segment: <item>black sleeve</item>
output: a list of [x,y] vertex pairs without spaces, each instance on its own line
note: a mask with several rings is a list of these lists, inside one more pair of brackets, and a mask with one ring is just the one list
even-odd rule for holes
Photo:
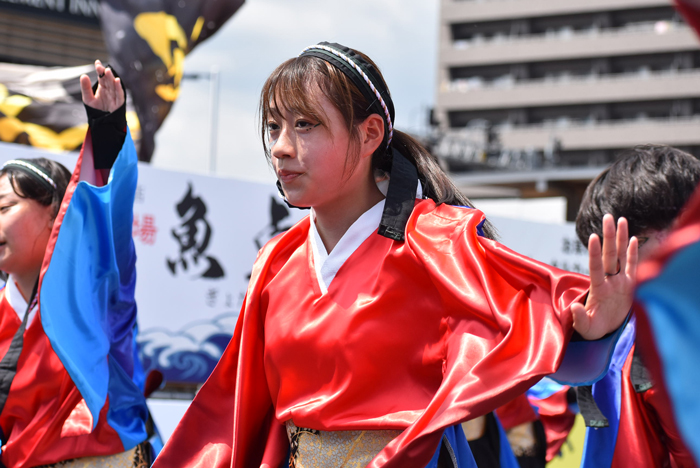
[[[126,99],[124,104],[114,112],[110,113],[85,105],[89,126],[91,130],[94,162],[95,169],[111,169],[124,143],[126,136]],[[97,82],[93,87],[93,93],[97,88]]]

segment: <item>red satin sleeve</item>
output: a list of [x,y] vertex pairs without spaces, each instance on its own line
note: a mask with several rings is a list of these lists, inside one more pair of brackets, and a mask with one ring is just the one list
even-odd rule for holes
[[477,210],[465,217],[463,208],[441,205],[437,207],[428,200],[417,205],[407,227],[406,246],[421,260],[441,298],[447,326],[445,334],[446,354],[442,383],[422,415],[370,463],[370,468],[406,466],[411,456],[413,465],[427,464],[443,428],[487,413],[518,396],[543,376],[553,373],[559,366],[572,331],[571,303],[584,299],[589,283],[587,277],[558,269],[521,255],[496,242],[477,235],[484,216]]

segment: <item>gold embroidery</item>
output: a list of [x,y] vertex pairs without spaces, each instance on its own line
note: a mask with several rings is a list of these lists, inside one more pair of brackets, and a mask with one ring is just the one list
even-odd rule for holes
[[387,444],[402,432],[398,430],[345,431],[320,431],[295,427],[291,420],[285,425],[292,450],[289,467],[294,468],[364,468]]
[[150,449],[146,442],[130,450],[117,454],[106,456],[87,457],[64,461],[50,465],[44,465],[36,468],[148,468],[150,465],[150,457],[148,452]]

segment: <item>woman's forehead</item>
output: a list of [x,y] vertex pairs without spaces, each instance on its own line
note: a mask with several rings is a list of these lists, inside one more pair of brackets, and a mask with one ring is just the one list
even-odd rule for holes
[[267,106],[267,110],[270,116],[277,118],[282,118],[287,115],[318,116],[324,114],[324,105],[328,100],[319,89],[309,89],[304,92],[298,92],[299,90],[286,93],[281,90],[279,90],[272,96]]
[[9,174],[3,172],[0,176],[0,197],[14,196],[18,196],[17,195],[9,179]]

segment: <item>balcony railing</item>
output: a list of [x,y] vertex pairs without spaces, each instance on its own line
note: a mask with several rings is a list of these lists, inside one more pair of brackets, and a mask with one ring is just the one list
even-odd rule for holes
[[517,80],[511,75],[505,75],[493,80],[484,80],[479,77],[458,79],[440,84],[440,93],[459,92],[466,93],[479,90],[494,90],[538,88],[544,86],[569,86],[573,84],[583,84],[588,83],[592,85],[603,83],[613,83],[635,79],[647,80],[669,77],[679,78],[697,75],[700,80],[700,68],[688,69],[674,69],[655,71],[645,68],[641,68],[635,72],[612,74],[591,73],[586,75],[559,74],[537,79]]
[[[700,115],[681,118],[641,118],[630,120],[581,121],[551,122],[521,126],[494,126],[492,130],[482,126],[453,129],[439,135],[433,145],[433,153],[443,159],[471,165],[503,169],[531,170],[544,167],[554,167],[569,164],[556,157],[562,151],[577,151],[616,150],[646,143],[659,143],[677,146],[700,146]],[[489,138],[489,132],[498,136],[495,140]]]
[[[602,28],[594,26],[585,30],[575,30],[570,27],[565,27],[540,34],[518,35],[498,34],[488,37],[477,35],[470,39],[457,39],[452,42],[452,47],[457,50],[464,50],[473,47],[481,47],[516,42],[520,43],[529,42],[535,43],[540,42],[568,40],[587,37],[615,37],[641,33],[655,33],[660,35],[679,30],[689,30],[688,26],[681,22],[663,20],[654,22],[635,23],[619,28]],[[507,1],[505,0],[488,0],[492,1]]]

